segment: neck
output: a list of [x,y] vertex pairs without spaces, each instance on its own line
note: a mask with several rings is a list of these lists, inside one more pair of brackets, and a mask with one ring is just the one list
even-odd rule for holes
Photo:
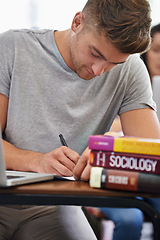
[[55,41],[57,45],[59,51],[65,62],[68,66],[69,67],[71,68],[71,60],[69,48],[69,43],[71,31],[71,29],[67,29],[69,30],[61,31],[55,31],[54,33]]

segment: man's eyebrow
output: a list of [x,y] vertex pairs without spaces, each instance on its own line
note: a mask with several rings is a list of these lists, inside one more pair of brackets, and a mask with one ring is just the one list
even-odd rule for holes
[[99,50],[93,46],[92,45],[92,49],[96,52],[97,52],[97,54],[105,60],[108,60],[102,55],[104,54],[101,54]]
[[[108,60],[102,55],[104,54],[101,54],[101,53],[98,49],[93,46],[92,45],[92,49],[96,52],[97,52],[98,55],[106,61]],[[122,64],[126,62],[127,61],[123,61],[121,62],[109,62],[112,64],[116,64],[114,65],[121,64]]]

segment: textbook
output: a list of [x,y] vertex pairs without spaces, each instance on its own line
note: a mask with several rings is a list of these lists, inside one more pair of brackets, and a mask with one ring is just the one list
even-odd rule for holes
[[91,150],[89,160],[90,165],[98,167],[101,167],[109,169],[125,170],[130,171],[136,171],[140,172],[153,174],[160,175],[160,156],[150,155],[141,154],[127,153],[109,151]]
[[119,152],[133,153],[142,154],[155,155],[159,155],[160,157],[160,139],[152,139],[142,138],[123,136],[118,136],[98,135],[90,135],[89,138],[88,145],[89,149],[96,150],[112,151]]
[[136,172],[127,171],[119,170],[107,169],[99,167],[93,167],[91,168],[90,181],[90,186],[96,188],[109,189],[113,189],[127,191],[141,192],[152,193],[160,193],[160,176],[155,175]]

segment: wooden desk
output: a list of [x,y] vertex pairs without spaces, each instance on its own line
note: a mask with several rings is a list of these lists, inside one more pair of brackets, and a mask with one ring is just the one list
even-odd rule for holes
[[100,207],[131,208],[137,208],[144,212],[149,217],[153,224],[154,228],[154,240],[160,240],[160,214],[151,206],[147,203],[140,199],[135,198],[138,196],[144,198],[151,198],[153,197],[160,198],[160,194],[142,194],[131,192],[124,192],[120,191],[108,190],[94,189],[90,187],[88,183],[86,183],[79,181],[51,181],[47,182],[32,184],[9,188],[0,188],[0,205],[7,204],[40,205],[66,205],[89,206]]

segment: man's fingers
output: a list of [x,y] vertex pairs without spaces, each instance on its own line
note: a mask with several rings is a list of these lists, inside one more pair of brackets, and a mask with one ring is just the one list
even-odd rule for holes
[[82,171],[81,179],[85,181],[88,181],[90,177],[90,173],[91,167],[89,163],[88,163],[83,172]]
[[[73,176],[73,170],[79,158],[79,154],[76,152],[72,150],[65,146],[61,146],[60,148],[55,149],[49,153],[46,154],[47,158],[46,161],[49,162],[45,164],[46,166],[47,171],[55,171],[59,173],[58,175],[67,176]],[[48,168],[47,166],[48,164]]]
[[78,162],[79,158],[79,154],[76,152],[68,148],[68,147],[63,146],[61,147],[63,151],[63,152],[65,155],[66,157],[67,155],[67,159],[68,158],[75,164]]
[[73,177],[73,172],[65,166],[58,161],[55,161],[54,164],[54,168],[59,174],[56,175],[71,177],[72,175]]
[[88,160],[88,158],[86,158],[83,156],[82,155],[75,167],[73,171],[74,178],[77,180],[81,177],[82,173],[84,170],[87,164]]

